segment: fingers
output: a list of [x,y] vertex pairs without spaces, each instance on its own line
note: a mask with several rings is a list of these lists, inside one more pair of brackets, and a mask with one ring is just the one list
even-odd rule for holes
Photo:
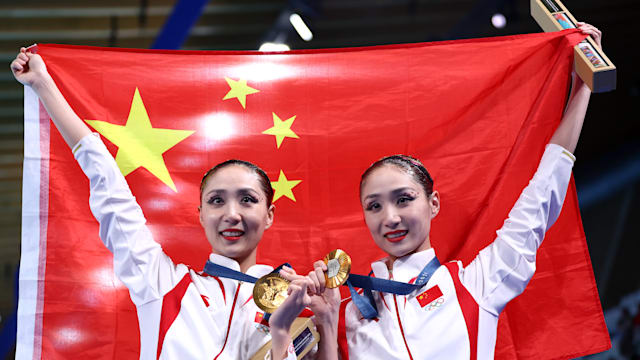
[[307,277],[310,279],[309,288],[310,293],[315,295],[320,293],[319,291],[320,285],[314,271],[310,271]]
[[304,276],[299,279],[297,279],[290,283],[288,289],[288,294],[297,305],[299,307],[303,307],[296,311],[300,312],[302,308],[308,306],[310,303],[310,298],[307,294],[307,289],[310,284],[310,280]]
[[17,59],[12,62],[10,67],[11,67],[12,72],[17,73],[19,73],[23,71],[24,69],[24,65],[26,65]]
[[320,270],[314,270],[314,271],[309,272],[308,277],[311,281],[313,285],[312,288],[312,294],[317,295],[322,295],[325,291],[325,278],[324,273]]
[[291,282],[292,281],[302,278],[305,276],[299,275],[292,269],[288,267],[284,266],[280,269],[279,273],[282,277]]
[[314,271],[315,279],[316,277],[319,284],[318,289],[318,293],[324,293],[324,292],[326,288],[326,281],[325,272],[320,269],[321,268],[316,268]]
[[289,284],[288,289],[288,293],[289,295],[298,296],[302,291],[303,289],[305,293],[309,284],[309,280],[305,277],[301,277],[299,278],[294,280]]
[[323,260],[319,260],[314,263],[314,269],[319,268],[323,271],[327,271],[327,267]]
[[290,283],[287,289],[287,292],[289,296],[292,296],[292,294],[297,295],[300,291],[301,288],[299,284],[298,285],[295,281],[291,283]]
[[324,292],[326,285],[326,280],[325,273],[328,269],[326,264],[323,261],[319,260],[321,261],[316,261],[314,264],[314,271],[318,279],[320,287],[319,286],[319,291],[320,293]]
[[321,295],[324,291],[325,287],[325,278],[323,269],[326,270],[326,264],[322,261],[316,261],[314,264],[314,270],[310,271],[307,276],[311,280],[309,287],[311,294],[317,295]]
[[592,25],[587,23],[581,22],[577,22],[578,29],[580,29],[582,33],[591,36],[599,47],[602,47],[601,42],[602,37],[602,33],[599,29]]
[[20,74],[26,71],[28,67],[28,63],[30,59],[28,55],[26,47],[22,47],[16,57],[12,62],[10,66],[11,69],[14,74]]

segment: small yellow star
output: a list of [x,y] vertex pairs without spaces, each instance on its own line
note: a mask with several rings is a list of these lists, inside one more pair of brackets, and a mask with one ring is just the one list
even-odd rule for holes
[[259,90],[252,88],[247,85],[247,80],[241,79],[235,80],[225,77],[225,79],[228,84],[230,88],[229,92],[224,96],[223,100],[237,98],[243,108],[246,108],[246,99],[247,95],[253,94],[259,92]]
[[136,87],[127,121],[124,126],[97,120],[84,120],[93,128],[118,147],[115,160],[123,175],[126,176],[139,167],[143,167],[173,190],[178,192],[170,175],[163,158],[162,154],[195,132],[194,131],[157,128],[153,128],[141,98],[138,88]]
[[300,137],[290,129],[294,121],[296,116],[294,116],[286,120],[282,120],[274,113],[272,113],[274,126],[262,132],[264,134],[271,135],[275,136],[277,148],[281,148],[280,147],[285,137],[295,138],[297,139]]
[[282,170],[280,170],[278,181],[272,181],[272,187],[275,191],[273,201],[274,202],[284,195],[295,202],[296,200],[294,195],[292,189],[299,184],[302,180],[288,180]]

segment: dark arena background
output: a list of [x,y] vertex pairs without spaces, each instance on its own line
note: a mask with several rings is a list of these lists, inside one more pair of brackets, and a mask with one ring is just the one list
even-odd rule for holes
[[[447,40],[520,34],[542,31],[530,14],[530,3],[524,0],[184,0],[143,0],[135,1],[113,0],[75,1],[65,0],[25,0],[0,3],[0,60],[3,70],[0,76],[0,358],[14,358],[17,274],[20,257],[23,141],[23,88],[13,77],[8,68],[19,47],[39,42],[99,46],[201,50],[256,50],[268,44],[284,44],[291,49],[346,47]],[[638,259],[640,232],[640,84],[638,32],[634,25],[640,16],[640,2],[629,0],[565,0],[564,4],[578,20],[589,22],[603,31],[603,50],[617,67],[617,90],[593,95],[576,155],[578,159],[574,171],[583,222],[600,297],[614,348],[606,353],[589,356],[589,359],[640,359],[640,263]],[[303,22],[310,32],[294,29]]]

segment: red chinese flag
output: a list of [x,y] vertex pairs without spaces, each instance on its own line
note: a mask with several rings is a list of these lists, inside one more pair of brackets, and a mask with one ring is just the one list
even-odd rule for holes
[[440,289],[437,285],[433,287],[428,289],[422,293],[416,296],[417,301],[418,301],[422,308],[423,307],[424,307],[442,296],[443,294]]
[[[480,249],[489,244],[535,170],[545,145],[560,120],[566,98],[574,45],[584,37],[576,32],[566,32],[471,40],[352,49],[299,51],[289,53],[152,51],[46,45],[37,47],[58,86],[77,114],[102,135],[143,210],[153,235],[173,260],[201,270],[210,250],[198,220],[199,184],[203,173],[216,163],[233,157],[253,161],[265,169],[275,186],[275,224],[259,243],[258,262],[277,266],[287,260],[302,274],[333,248],[342,248],[353,257],[353,272],[367,274],[370,262],[384,255],[372,241],[364,223],[358,190],[360,174],[375,160],[387,154],[405,153],[422,159],[435,178],[435,186],[442,195],[442,210],[433,225],[431,239],[440,260],[461,259],[466,265]],[[88,182],[64,142],[30,89],[26,89],[23,233],[18,358],[74,358],[137,359],[139,342],[136,313],[126,290],[113,274],[111,256],[98,238],[98,225],[88,209]],[[502,315],[496,354],[498,358],[536,359],[570,357],[601,351],[610,346],[591,268],[572,181],[563,212],[540,248],[537,272],[523,295],[511,302]]]

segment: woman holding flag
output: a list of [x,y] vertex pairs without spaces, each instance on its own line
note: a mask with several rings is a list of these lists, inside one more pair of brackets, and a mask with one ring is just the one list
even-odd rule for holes
[[[343,358],[358,359],[493,359],[499,314],[509,302],[524,290],[536,270],[536,254],[545,234],[560,214],[575,159],[572,154],[578,141],[590,96],[590,89],[574,73],[572,91],[562,119],[545,150],[535,174],[515,204],[493,243],[482,249],[472,262],[465,267],[459,260],[440,264],[430,241],[431,220],[438,215],[441,203],[430,174],[418,159],[403,155],[388,156],[373,163],[361,176],[360,197],[366,223],[375,243],[389,256],[371,264],[374,278],[394,280],[409,288],[403,295],[368,289],[361,295],[352,290],[352,298],[333,308],[334,318],[342,317],[338,341]],[[325,279],[322,273],[328,269],[321,260],[315,263],[316,274],[312,274],[312,291],[325,292]],[[577,23],[582,33],[593,37],[600,47],[601,32],[589,24]]]
[[[114,255],[114,270],[129,291],[138,313],[141,340],[140,359],[248,359],[272,339],[272,359],[296,359],[288,329],[301,311],[313,301],[307,293],[308,277],[296,276],[294,270],[284,267],[279,275],[291,280],[288,297],[268,321],[252,299],[253,284],[237,281],[238,277],[252,279],[271,273],[274,268],[256,263],[256,249],[264,231],[270,227],[274,218],[273,191],[268,177],[260,168],[248,162],[233,160],[218,164],[206,173],[202,181],[199,207],[200,221],[212,249],[204,274],[182,264],[174,264],[154,240],[143,215],[116,163],[102,142],[74,112],[49,74],[41,57],[22,48],[10,66],[17,81],[35,90],[90,182],[90,207],[100,226],[100,238]],[[235,279],[207,273],[208,268],[218,268],[235,274]]]

